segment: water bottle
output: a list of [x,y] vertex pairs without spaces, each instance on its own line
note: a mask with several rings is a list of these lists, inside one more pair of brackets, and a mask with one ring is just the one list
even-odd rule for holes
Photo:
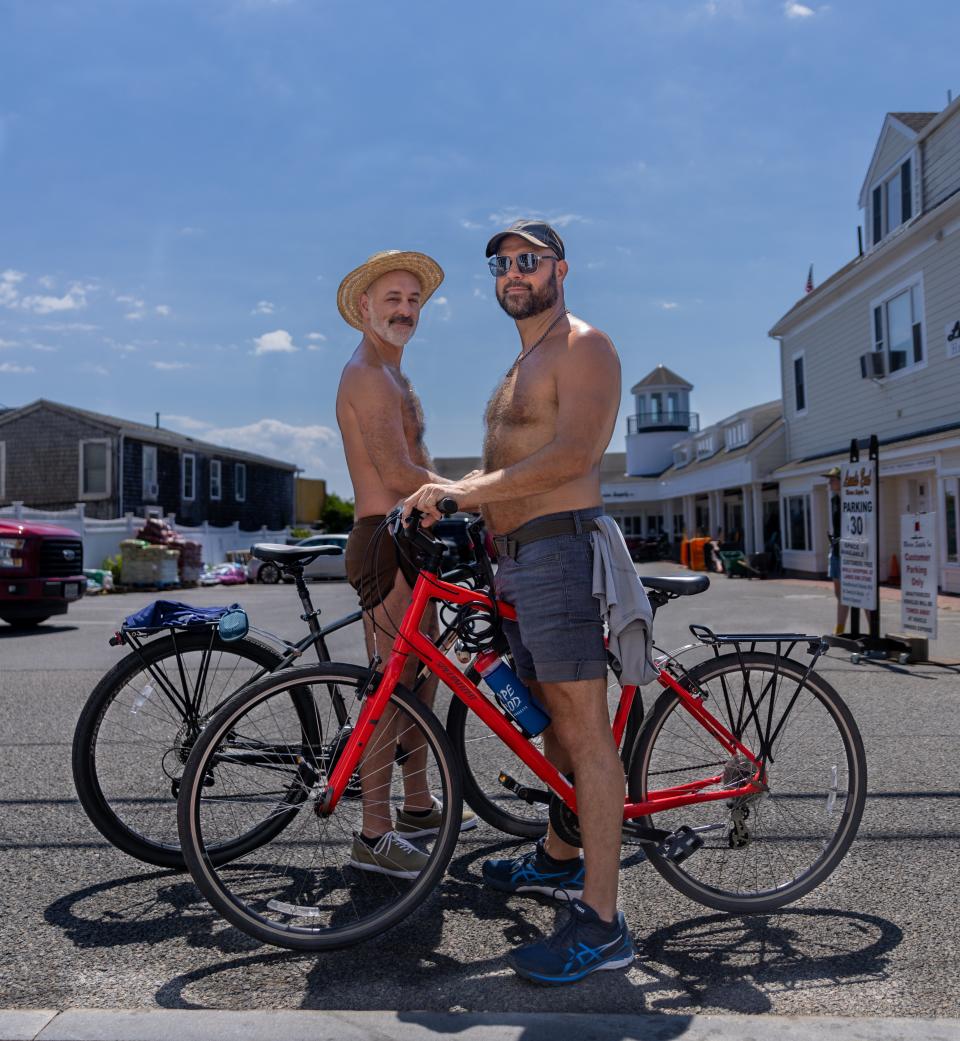
[[494,694],[498,703],[517,723],[528,737],[532,737],[541,733],[550,724],[550,717],[506,662],[493,649],[479,653],[475,661],[475,667]]
[[155,691],[153,685],[149,683],[136,694],[133,700],[130,710],[130,714],[136,715],[147,702]]

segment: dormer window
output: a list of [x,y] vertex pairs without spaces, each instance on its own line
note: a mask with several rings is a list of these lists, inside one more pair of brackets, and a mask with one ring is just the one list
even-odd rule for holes
[[712,431],[696,439],[695,445],[697,460],[702,459],[713,455],[716,451],[716,437]]
[[871,193],[871,210],[872,244],[876,246],[886,235],[912,218],[912,179],[911,162],[909,158],[900,164],[879,183],[875,185]]
[[724,434],[725,448],[728,451],[741,447],[747,444],[750,438],[750,425],[747,419],[742,419],[737,422],[725,427]]
[[677,468],[681,468],[686,465],[687,465],[690,460],[689,445],[676,446],[674,450],[674,463]]

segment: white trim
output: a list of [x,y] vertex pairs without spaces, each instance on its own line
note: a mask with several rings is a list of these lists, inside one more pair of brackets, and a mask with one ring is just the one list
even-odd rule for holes
[[[221,501],[223,484],[222,479],[222,462],[218,459],[210,459],[209,486],[209,499],[212,501]],[[214,494],[214,474],[216,471],[216,476],[217,494]]]
[[[860,260],[860,264],[852,268],[828,290],[830,295],[813,303],[809,314],[802,318],[792,318],[789,327],[777,332],[789,315],[782,316],[767,334],[772,338],[781,340],[804,331],[847,303],[857,295],[888,277],[900,267],[905,267],[941,241],[960,230],[960,216],[948,221],[939,229],[934,227],[943,216],[956,208],[960,212],[960,192],[906,225],[902,225],[897,233],[883,239],[879,250],[866,253]],[[910,240],[918,238],[929,229],[931,234],[909,249],[904,245]],[[861,275],[876,263],[877,268],[873,273],[860,279]],[[882,261],[876,258],[888,248],[891,254]],[[816,310],[816,304],[822,304],[832,296],[832,302]],[[906,250],[901,255],[894,251],[902,248]],[[937,232],[942,230],[942,236],[938,239]]]
[[0,503],[6,498],[5,479],[6,481],[6,441],[0,441]]
[[887,113],[866,171],[858,198],[861,210],[864,205],[865,194],[868,197],[878,178],[874,172],[874,165],[883,149],[886,138],[891,129],[909,141],[911,149],[916,149],[919,133],[908,127],[890,113]]
[[[247,480],[247,468],[245,463],[240,462],[236,462],[234,476],[234,492],[235,502],[246,502]],[[243,494],[239,494],[239,483],[237,479],[239,473],[243,473]]]
[[[793,353],[791,357],[791,368],[790,375],[793,393],[791,403],[791,410],[793,415],[799,419],[807,415],[809,398],[809,383],[805,360],[805,350],[801,349]],[[803,382],[804,406],[801,410],[796,407],[796,362],[799,358],[803,363]]]
[[[85,501],[105,500],[112,497],[112,442],[110,438],[90,438],[78,440],[78,500]],[[105,490],[101,492],[88,492],[84,490],[84,461],[85,447],[91,444],[102,444],[105,448]]]
[[[180,491],[180,497],[182,502],[192,502],[196,500],[197,480],[197,465],[195,453],[182,453],[180,468],[181,472]],[[186,490],[186,461],[189,459],[192,463],[192,493],[189,497],[185,494]]]
[[[912,291],[914,287],[918,287],[920,321],[923,352],[922,360],[918,363],[911,361],[905,366],[895,372],[889,372],[889,334],[886,322],[886,314],[883,315],[885,340],[884,347],[886,375],[879,378],[878,382],[898,379],[926,368],[929,356],[925,312],[925,299],[923,269],[919,269],[915,274],[901,281],[869,301],[868,317],[869,325],[869,339],[871,349],[875,349],[874,311],[878,307],[882,307],[895,297],[907,291]],[[913,346],[911,338],[910,351],[910,359],[913,354]]]

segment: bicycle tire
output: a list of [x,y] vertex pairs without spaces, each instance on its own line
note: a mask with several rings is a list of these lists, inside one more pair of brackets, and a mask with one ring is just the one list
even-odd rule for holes
[[[461,768],[464,799],[483,821],[506,834],[522,838],[535,839],[546,833],[549,813],[547,805],[525,803],[499,782],[499,775],[505,773],[524,786],[542,790],[543,782],[455,695],[450,701],[446,723],[446,730]],[[608,702],[613,711],[620,694],[619,683],[611,667],[608,671]],[[642,717],[642,703],[638,692],[631,718]],[[475,685],[480,683],[479,675],[472,667],[465,674]],[[541,739],[534,737],[533,742],[542,749]]]
[[[165,770],[184,758],[183,729],[188,725],[184,714],[156,684],[148,669],[156,669],[180,690],[183,683],[175,660],[209,651],[218,660],[212,677],[208,663],[204,693],[212,702],[205,715],[261,670],[274,671],[282,659],[272,648],[250,637],[226,643],[208,629],[157,638],[125,656],[100,680],[86,701],[75,729],[72,748],[72,773],[81,806],[100,833],[117,848],[143,862],[166,868],[185,870],[176,829],[176,799],[173,793],[173,779]],[[127,737],[125,747],[118,741],[122,766],[107,765],[112,733]],[[140,717],[135,728],[130,722],[134,716]],[[187,679],[192,675],[188,658]]]
[[[684,687],[707,694],[707,708],[755,754],[758,728],[743,709],[749,707],[748,686],[756,701],[766,691],[757,716],[766,727],[765,714],[772,709],[774,720],[785,719],[769,762],[769,792],[743,800],[720,800],[659,812],[637,822],[672,831],[679,825],[693,825],[705,845],[679,864],[654,849],[647,849],[648,860],[666,881],[692,900],[718,910],[736,913],[768,912],[791,903],[821,884],[836,869],[856,835],[866,798],[867,772],[863,743],[851,712],[831,685],[796,661],[761,652],[727,654],[696,664],[685,677]],[[722,769],[730,785],[743,783],[736,779],[739,765],[682,707],[679,697],[669,689],[659,697],[638,736],[627,775],[630,801],[640,801],[663,778],[669,787]],[[748,835],[737,834],[735,815],[746,808],[749,815],[738,820]]]
[[[431,794],[439,786],[444,812],[426,865],[410,884],[345,864],[345,846],[362,809],[362,801],[342,798],[330,816],[316,815],[311,797],[326,781],[302,728],[310,706],[297,705],[291,689],[310,692],[317,683],[359,691],[367,685],[369,670],[357,666],[331,663],[290,669],[260,680],[234,696],[216,712],[197,742],[187,764],[178,807],[178,822],[182,848],[193,879],[214,908],[235,926],[262,942],[301,951],[329,950],[354,944],[386,931],[413,912],[441,881],[461,830],[462,798],[459,771],[448,739],[433,713],[409,692],[398,686],[390,702],[406,725],[397,735],[384,735],[392,748],[409,727],[419,729],[436,766],[423,769]],[[221,869],[209,855],[204,836],[215,834],[219,815],[264,815],[283,816],[283,828],[276,831],[276,842],[256,850],[256,860],[243,856]],[[363,915],[363,911],[380,893],[392,898],[392,903]],[[216,798],[205,792],[205,779],[212,776],[222,793]],[[255,759],[259,754],[272,764],[266,769]],[[391,784],[396,785],[401,771],[393,769]],[[257,791],[257,778],[261,778],[266,791]],[[367,753],[376,745],[375,729]],[[291,716],[287,707],[292,702],[297,710]]]

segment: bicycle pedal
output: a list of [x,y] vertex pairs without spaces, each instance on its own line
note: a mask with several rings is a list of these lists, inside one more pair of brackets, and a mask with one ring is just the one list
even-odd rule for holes
[[519,798],[531,805],[538,804],[550,804],[550,795],[546,790],[533,789],[523,786],[508,774],[500,772],[498,779],[499,783],[512,792]]
[[659,853],[674,863],[681,863],[703,846],[703,840],[688,826],[683,825],[667,837],[657,848]]

